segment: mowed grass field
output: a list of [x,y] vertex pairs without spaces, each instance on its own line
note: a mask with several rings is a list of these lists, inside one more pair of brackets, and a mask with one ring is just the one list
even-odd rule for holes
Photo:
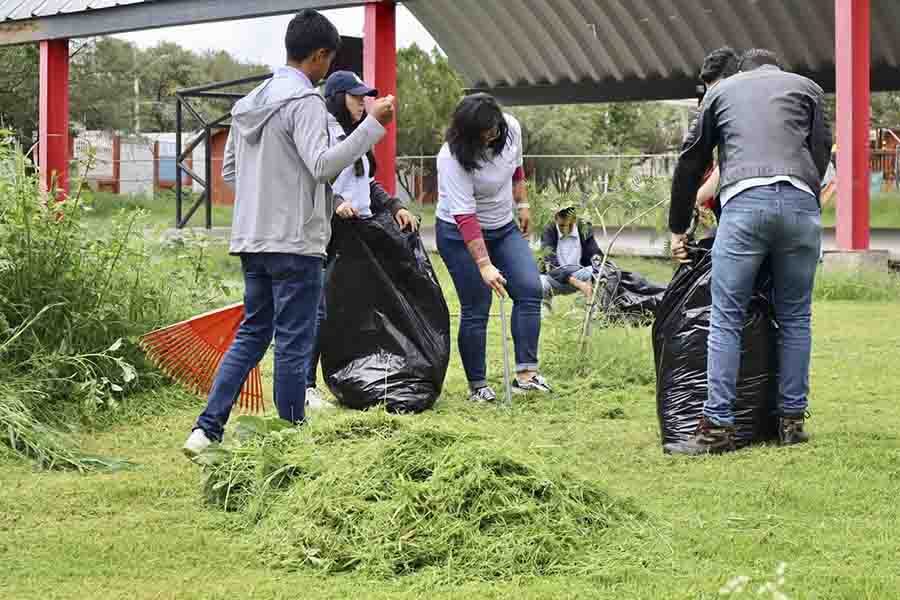
[[[757,597],[757,587],[777,580],[776,569],[785,562],[782,592],[791,598],[845,599],[896,598],[900,587],[900,503],[900,410],[896,407],[900,382],[900,300],[895,282],[871,292],[872,282],[823,277],[815,307],[810,446],[794,448],[758,447],[727,456],[690,460],[663,456],[660,448],[654,395],[652,347],[649,328],[597,329],[587,356],[571,345],[579,314],[571,300],[560,301],[541,331],[544,372],[559,391],[553,398],[517,400],[512,410],[470,404],[455,344],[445,391],[435,410],[412,418],[479,433],[550,469],[565,469],[599,483],[613,496],[630,499],[647,515],[640,525],[614,529],[579,568],[563,575],[435,584],[416,575],[386,580],[351,574],[325,577],[309,569],[290,573],[272,567],[239,515],[208,506],[202,493],[202,471],[183,457],[179,449],[203,403],[199,401],[160,402],[160,391],[131,400],[138,407],[117,423],[77,435],[87,452],[132,459],[138,467],[125,473],[85,475],[36,471],[30,464],[0,450],[0,597],[12,599],[173,599],[516,598],[641,598],[680,599],[719,598],[721,587],[740,575],[753,579],[742,597]],[[500,319],[493,319],[489,336],[490,377],[501,388]],[[626,260],[619,263],[660,281],[672,274],[666,263]],[[218,246],[209,249],[225,280],[240,277],[236,262]],[[452,313],[459,313],[455,294],[439,258],[434,258]],[[582,360],[590,364],[585,375],[574,374],[572,366]],[[271,380],[270,356],[263,373]]]

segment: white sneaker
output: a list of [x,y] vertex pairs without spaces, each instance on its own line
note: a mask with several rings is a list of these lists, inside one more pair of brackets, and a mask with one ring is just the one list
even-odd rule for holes
[[512,388],[513,393],[522,394],[533,392],[545,394],[552,393],[552,389],[542,376],[536,374],[530,379],[524,382],[520,382],[517,378],[513,381]]
[[189,458],[193,459],[204,452],[213,442],[213,441],[208,438],[202,429],[194,429],[182,448],[184,453]]
[[325,398],[321,391],[316,388],[307,388],[306,393],[306,405],[307,409],[314,411],[331,408],[335,406],[327,400]]

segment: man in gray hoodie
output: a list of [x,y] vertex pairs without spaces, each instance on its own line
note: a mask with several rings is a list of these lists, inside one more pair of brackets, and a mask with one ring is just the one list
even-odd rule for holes
[[341,40],[335,26],[316,11],[304,10],[290,22],[286,35],[287,64],[233,107],[231,129],[226,145],[222,177],[236,189],[230,251],[241,258],[245,284],[245,318],[216,375],[207,404],[183,449],[192,458],[203,451],[214,441],[220,441],[232,407],[249,372],[261,360],[275,335],[274,397],[280,418],[296,423],[304,421],[306,372],[316,335],[316,315],[321,291],[323,262],[330,237],[334,203],[329,182],[372,148],[385,134],[384,126],[393,119],[393,97],[374,100],[366,120],[340,144],[329,135],[329,115],[323,98],[314,85],[328,74]]

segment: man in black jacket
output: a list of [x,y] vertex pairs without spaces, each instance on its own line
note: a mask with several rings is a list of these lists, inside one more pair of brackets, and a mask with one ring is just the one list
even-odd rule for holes
[[554,222],[547,226],[542,234],[541,247],[544,253],[542,283],[545,308],[550,309],[552,296],[582,292],[588,299],[593,293],[592,280],[593,272],[591,260],[595,256],[602,256],[589,224],[579,228],[575,206],[563,206],[556,212]]
[[768,257],[773,268],[776,317],[779,323],[779,439],[784,446],[808,441],[803,425],[807,407],[811,345],[811,298],[821,244],[821,222],[818,193],[829,160],[832,137],[827,121],[823,90],[810,79],[781,70],[776,55],[766,50],[750,50],[742,58],[740,72],[719,84],[705,96],[699,115],[686,140],[673,178],[670,217],[673,257],[687,261],[686,237],[700,180],[717,146],[720,167],[722,215],[713,251],[712,294],[708,359],[709,394],[696,435],[686,442],[665,447],[668,452],[693,455],[726,452],[734,449],[734,404],[741,357],[741,336],[746,310],[761,263]]

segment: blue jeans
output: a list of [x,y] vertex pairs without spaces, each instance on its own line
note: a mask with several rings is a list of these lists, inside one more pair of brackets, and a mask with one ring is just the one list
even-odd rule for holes
[[259,253],[241,255],[245,286],[245,317],[230,348],[222,359],[209,396],[207,407],[198,419],[195,427],[203,430],[210,439],[221,440],[231,410],[249,373],[264,356],[274,335],[275,353],[274,396],[279,415],[283,419],[296,423],[304,420],[306,372],[315,341],[316,327],[316,308],[321,297],[322,277],[322,259],[300,255]]
[[[507,281],[506,289],[513,301],[511,328],[515,348],[516,372],[536,370],[538,366],[538,351],[541,323],[542,286],[539,272],[528,243],[514,222],[502,228],[482,231],[491,260]],[[437,220],[436,237],[438,250],[450,273],[461,304],[461,319],[458,338],[459,350],[470,387],[475,389],[486,385],[486,338],[493,293],[483,281],[478,267],[469,252],[456,225]]]
[[323,283],[323,287],[320,300],[317,311],[316,326],[316,339],[313,351],[307,371],[307,388],[317,388],[317,375],[321,352],[320,351],[321,346],[318,338],[321,331],[321,327],[325,320],[327,315],[326,302],[326,290],[324,289],[325,275],[326,271],[323,270],[322,275]]
[[821,215],[816,198],[786,183],[752,188],[731,199],[724,207],[712,253],[712,309],[708,342],[708,370],[709,396],[704,408],[704,416],[717,425],[732,425],[737,382],[741,360],[741,338],[746,312],[761,263],[769,256],[773,272],[775,313],[779,324],[778,352],[779,368],[778,408],[782,415],[798,415],[807,411],[811,344],[811,310],[812,294],[821,244]]
[[[555,278],[548,275],[541,275],[542,290],[544,298],[548,299],[555,295],[562,295],[573,294],[580,291],[570,283],[561,283]],[[589,283],[593,281],[593,267],[584,267],[572,273],[569,277],[573,277],[579,281]]]

